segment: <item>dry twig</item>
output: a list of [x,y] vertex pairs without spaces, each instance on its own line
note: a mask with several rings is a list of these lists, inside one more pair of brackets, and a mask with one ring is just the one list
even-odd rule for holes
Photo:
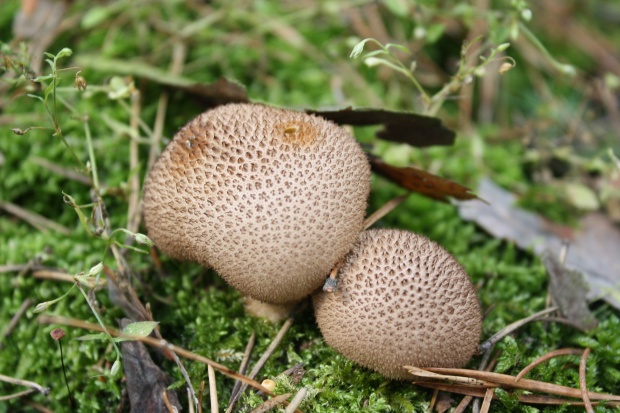
[[22,386],[30,387],[30,388],[40,392],[45,396],[49,395],[50,389],[42,386],[34,382],[20,379],[18,379],[0,374],[0,381],[1,381]]
[[[154,338],[149,336],[145,337],[137,336],[125,335],[128,339],[139,341],[157,348],[166,350],[184,358],[212,366],[213,368],[226,376],[243,382],[245,386],[250,386],[268,395],[273,396],[271,392],[255,380],[249,377],[240,374],[229,368],[203,356],[198,355],[190,351],[170,343],[163,339]],[[104,332],[103,328],[99,324],[91,323],[76,319],[60,316],[52,316],[43,314],[38,317],[37,322],[45,324],[59,324],[93,331]],[[114,337],[118,337],[121,333],[117,329],[107,328],[107,332]],[[290,328],[290,323],[286,329],[284,328],[287,324],[286,322],[274,342],[281,336]],[[280,337],[278,343],[283,338]],[[292,322],[292,318],[288,320]]]
[[587,390],[586,379],[586,365],[587,359],[590,353],[590,348],[586,348],[583,352],[580,363],[579,372],[579,381],[582,398],[584,402],[585,408],[587,413],[595,413]]

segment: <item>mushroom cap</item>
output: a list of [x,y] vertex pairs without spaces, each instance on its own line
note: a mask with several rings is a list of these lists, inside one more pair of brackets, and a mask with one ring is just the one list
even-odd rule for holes
[[322,285],[330,270],[351,248],[362,229],[370,186],[370,166],[364,153],[357,141],[336,124],[313,115],[256,104],[230,104],[205,112],[180,129],[153,167],[145,183],[143,209],[148,234],[161,251],[176,259],[195,261],[213,268],[230,284],[242,293],[262,301],[276,304],[298,301]]
[[393,379],[412,379],[402,366],[429,367],[463,367],[478,349],[482,322],[481,311],[476,291],[464,269],[444,248],[424,237],[404,230],[376,229],[363,232],[359,241],[341,267],[337,292],[331,293],[322,291],[312,296],[317,322],[326,342],[349,359]]

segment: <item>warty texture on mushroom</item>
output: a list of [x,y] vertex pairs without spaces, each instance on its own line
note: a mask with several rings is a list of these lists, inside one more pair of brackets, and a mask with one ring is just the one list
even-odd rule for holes
[[150,172],[145,183],[143,209],[148,234],[160,250],[176,259],[194,261],[212,267],[230,284],[242,293],[265,302],[278,304],[301,300],[321,286],[330,270],[351,248],[362,229],[370,186],[370,166],[360,145],[344,129],[329,121],[313,115],[256,104],[228,104],[203,113],[179,130]]
[[477,351],[481,333],[482,317],[478,298],[474,287],[465,271],[455,258],[439,245],[422,236],[408,231],[388,229],[375,229],[362,232],[359,241],[345,260],[339,272],[337,292],[320,291],[312,296],[317,322],[326,342],[336,350],[354,362],[374,370],[389,378],[405,380],[412,378],[402,366],[429,367],[463,367]]

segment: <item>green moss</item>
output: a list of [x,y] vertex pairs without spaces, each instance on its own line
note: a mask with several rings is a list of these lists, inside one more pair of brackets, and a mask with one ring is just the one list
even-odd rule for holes
[[[223,75],[245,84],[252,99],[295,108],[356,105],[412,111],[420,106],[412,85],[404,77],[347,59],[359,35],[348,23],[351,16],[344,5],[326,2],[303,6],[261,0],[243,7],[222,1],[190,6],[178,1],[131,8],[124,0],[101,5],[73,1],[66,18],[79,24],[61,34],[49,48],[52,53],[69,46],[76,57],[88,55],[140,63],[167,71],[174,52],[169,32],[194,29],[182,38],[188,48],[182,75],[198,82],[211,82]],[[515,51],[519,65],[502,78],[497,104],[496,124],[472,124],[472,131],[460,133],[454,146],[442,148],[406,149],[375,139],[374,128],[355,128],[355,135],[375,153],[426,169],[475,189],[480,178],[488,176],[507,189],[522,195],[521,206],[555,220],[572,224],[577,212],[564,204],[554,186],[532,181],[523,139],[503,139],[504,131],[514,132],[524,119],[531,119],[536,136],[535,147],[554,147],[579,109],[584,93],[565,77],[535,74]],[[77,166],[71,154],[50,130],[34,130],[23,136],[14,135],[8,128],[52,127],[42,103],[21,93],[24,81],[10,90],[11,100],[2,100],[2,118],[10,127],[0,129],[0,201],[11,202],[69,228],[70,235],[41,231],[0,210],[0,265],[26,263],[38,256],[42,265],[59,268],[73,274],[86,270],[104,258],[105,242],[89,237],[72,209],[61,200],[63,190],[83,205],[92,202],[88,187],[39,166],[38,157],[73,171]],[[191,264],[179,264],[163,258],[163,271],[157,271],[149,256],[131,253],[127,258],[140,279],[136,284],[141,300],[149,303],[166,339],[236,369],[252,332],[257,338],[252,363],[264,352],[281,326],[245,316],[239,296],[213,273]],[[486,338],[508,324],[545,308],[548,278],[541,261],[511,244],[494,239],[471,223],[462,222],[455,207],[413,195],[376,225],[409,229],[424,234],[444,246],[462,262],[476,284],[486,315],[482,332]],[[276,378],[276,393],[295,392],[305,386],[309,395],[300,408],[305,411],[324,412],[420,412],[428,410],[432,392],[406,383],[391,382],[346,360],[324,344],[307,302],[279,347],[257,378]],[[90,83],[86,93],[78,93],[72,86],[74,71],[62,72],[59,94],[67,105],[60,105],[60,127],[79,159],[88,159],[81,116],[87,112],[108,214],[114,229],[127,226],[128,181],[133,174],[144,175],[150,147],[140,144],[138,170],[130,171],[128,127],[132,114],[118,101],[109,99],[104,91],[112,76],[128,76],[85,62],[82,73]],[[51,396],[32,395],[31,399],[57,412],[69,411],[68,397],[62,378],[58,348],[48,333],[56,326],[37,324],[34,304],[62,296],[71,285],[12,273],[0,274],[0,326],[5,326],[26,298],[33,303],[0,350],[0,371],[53,387]],[[498,370],[512,375],[546,352],[563,347],[591,348],[587,379],[590,390],[620,393],[620,320],[618,311],[598,302],[594,312],[601,325],[587,334],[555,323],[532,322],[498,344]],[[72,340],[87,332],[65,327],[64,350],[69,382],[81,412],[106,411],[117,405],[125,383],[103,376],[116,356],[105,342]],[[396,14],[379,4],[376,16],[384,22],[389,37],[408,45],[423,42],[412,38],[414,29],[456,21],[458,27],[470,26],[478,14],[472,6],[458,3],[453,10],[437,9],[432,2],[423,2],[414,18]],[[170,99],[163,134],[167,138],[204,107],[186,93],[163,88],[158,82],[133,78],[141,93],[140,117],[151,128],[155,121],[160,93],[168,90]],[[414,53],[449,73],[461,47],[460,33],[449,32]],[[530,378],[576,387],[578,356],[553,359],[529,373]],[[506,41],[514,3],[498,5],[487,15],[491,40]],[[497,391],[500,400],[491,407],[496,412],[578,412],[582,408],[524,406],[506,392]],[[95,322],[81,294],[74,292],[48,312]],[[404,190],[376,176],[368,211],[373,211]],[[106,324],[114,326],[122,313],[101,290],[95,294]],[[18,8],[18,2],[1,2],[0,7],[0,38],[10,39],[10,18]],[[205,365],[184,361],[195,387],[208,376]],[[183,389],[184,382],[176,366],[153,351],[153,356]],[[221,407],[227,403],[233,382],[218,374],[218,391]],[[281,372],[302,361],[308,371],[297,384]],[[449,101],[440,116],[450,125],[457,124],[459,104]],[[0,411],[29,411],[22,399],[0,404]],[[572,47],[550,42],[553,53],[571,61]],[[244,406],[257,406],[263,399],[251,391],[239,402]],[[0,382],[0,396],[22,390]],[[533,82],[546,82],[546,93],[532,87]],[[107,256],[104,263],[115,269],[114,258]],[[72,59],[65,59],[61,67],[71,67]],[[581,157],[601,150],[586,149]],[[148,132],[140,128],[140,137],[148,137]],[[599,406],[597,412],[614,411]]]

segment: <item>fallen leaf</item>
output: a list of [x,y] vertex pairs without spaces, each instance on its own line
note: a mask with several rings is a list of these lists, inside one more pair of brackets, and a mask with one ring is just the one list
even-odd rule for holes
[[550,278],[550,291],[555,304],[560,310],[561,314],[566,318],[584,330],[589,330],[595,328],[598,323],[596,319],[588,308],[587,299],[587,294],[589,290],[588,284],[583,274],[579,271],[567,269],[552,252],[544,252],[541,258],[546,268]]
[[[131,413],[151,412],[156,413],[169,413],[163,398],[163,392],[166,391],[169,402],[180,411],[181,407],[176,394],[173,390],[166,390],[173,380],[158,367],[152,360],[146,348],[142,343],[135,341],[123,341],[121,347],[124,373],[126,378],[127,388],[131,406]],[[131,323],[127,318],[121,321],[121,328],[124,329]]]
[[495,237],[512,241],[520,248],[533,251],[536,255],[541,255],[546,251],[557,257],[566,242],[570,243],[565,262],[565,268],[583,273],[590,288],[586,296],[588,300],[602,299],[620,310],[620,232],[609,218],[599,213],[590,213],[581,219],[578,231],[552,223],[536,214],[514,206],[517,197],[487,179],[483,179],[480,183],[477,192],[480,197],[489,203],[475,200],[457,203],[461,217],[466,220],[473,221]]
[[377,137],[384,140],[403,143],[418,147],[441,145],[448,146],[454,144],[455,133],[443,125],[440,119],[412,113],[397,112],[380,109],[353,108],[349,107],[335,111],[324,111],[306,110],[306,113],[314,114],[339,124],[345,124],[357,126],[383,125],[383,129],[377,132]]
[[457,183],[416,168],[410,167],[398,167],[387,164],[379,158],[374,156],[369,156],[369,160],[373,171],[387,178],[406,189],[417,192],[439,201],[448,202],[451,197],[460,200],[476,199],[477,197],[471,190]]

